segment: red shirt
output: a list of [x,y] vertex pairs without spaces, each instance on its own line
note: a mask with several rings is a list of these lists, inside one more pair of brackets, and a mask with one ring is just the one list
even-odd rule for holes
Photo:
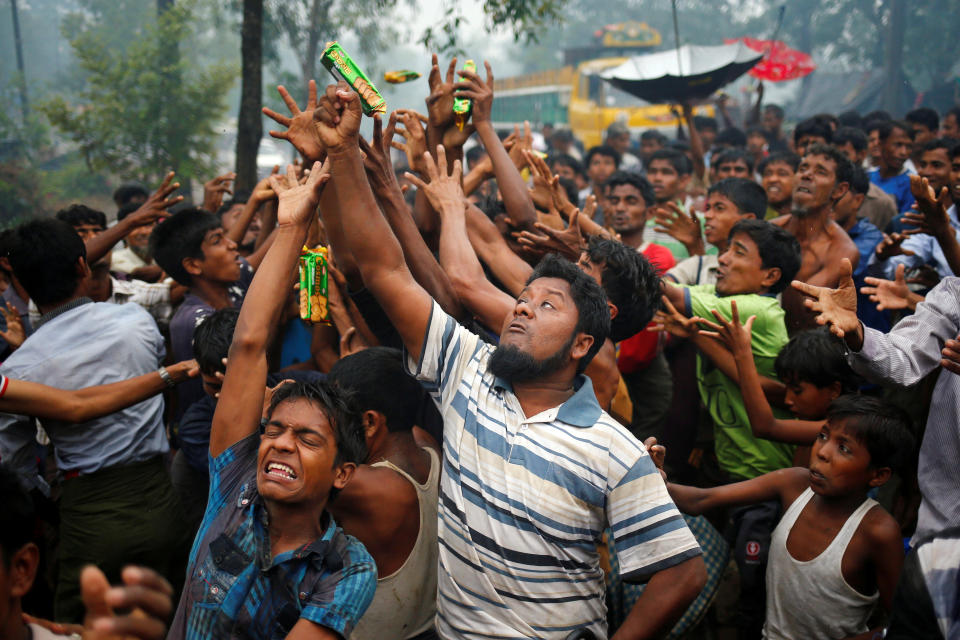
[[[619,343],[618,368],[622,373],[631,373],[644,369],[660,352],[662,348],[662,337],[661,333],[649,331],[645,329]],[[661,276],[668,270],[676,265],[676,261],[669,249],[658,244],[648,243],[638,249],[656,269]]]

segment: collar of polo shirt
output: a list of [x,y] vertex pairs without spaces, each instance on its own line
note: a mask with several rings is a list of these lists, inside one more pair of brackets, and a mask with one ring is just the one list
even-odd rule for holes
[[[602,410],[596,398],[590,379],[582,374],[578,374],[574,380],[575,393],[560,406],[555,419],[570,425],[583,428],[591,427],[601,418]],[[513,393],[512,385],[507,381],[499,377],[495,377],[494,388],[508,391]]]

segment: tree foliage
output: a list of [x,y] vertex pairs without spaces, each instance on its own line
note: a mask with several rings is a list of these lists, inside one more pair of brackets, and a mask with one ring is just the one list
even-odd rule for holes
[[39,105],[52,124],[78,145],[91,170],[107,169],[125,178],[154,182],[172,168],[184,176],[206,175],[212,171],[214,144],[217,133],[214,126],[226,110],[224,96],[234,82],[235,69],[222,63],[199,69],[184,58],[170,54],[172,48],[190,36],[192,17],[189,7],[177,5],[164,12],[154,23],[144,26],[125,48],[107,47],[100,29],[80,29],[70,41],[79,67],[88,80],[73,100],[59,95]]

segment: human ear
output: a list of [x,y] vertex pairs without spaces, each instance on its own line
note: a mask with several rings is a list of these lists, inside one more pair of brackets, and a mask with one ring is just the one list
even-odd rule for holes
[[618,313],[618,307],[608,300],[607,304],[610,315],[611,320],[617,317]]
[[91,275],[91,270],[87,262],[86,258],[81,256],[77,259],[76,270],[77,274],[81,280]]
[[25,545],[13,554],[8,572],[10,588],[10,597],[19,598],[25,596],[33,585],[39,561],[39,548],[32,542]]
[[574,359],[580,359],[586,356],[594,342],[594,338],[588,334],[581,332],[577,336],[571,349],[571,357]]
[[879,487],[885,484],[890,478],[892,474],[892,469],[889,467],[881,467],[873,470],[873,477],[869,483],[869,487]]
[[181,264],[190,276],[197,276],[202,275],[202,268],[200,265],[202,261],[196,258],[188,257],[182,259]]
[[765,270],[766,272],[760,284],[765,288],[768,289],[776,284],[782,278],[782,270],[778,267],[772,267]]
[[835,399],[840,396],[843,392],[842,383],[839,381],[835,381],[829,385],[831,392],[831,399]]
[[344,462],[335,468],[335,475],[333,481],[333,487],[337,489],[343,489],[349,482],[357,468],[356,464],[352,462]]
[[835,203],[841,199],[848,193],[850,185],[846,182],[839,182],[834,188],[832,195],[832,201]]

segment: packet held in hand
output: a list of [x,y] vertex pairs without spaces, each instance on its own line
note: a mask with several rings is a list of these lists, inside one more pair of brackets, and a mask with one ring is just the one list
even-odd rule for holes
[[394,84],[398,84],[408,82],[419,78],[422,74],[411,70],[397,70],[395,71],[388,71],[384,73],[384,80],[389,83]]
[[319,246],[312,249],[304,245],[299,260],[299,280],[300,284],[299,297],[300,315],[301,319],[316,323],[329,324],[328,289],[327,247]]
[[[469,119],[472,109],[472,100],[468,98],[461,98],[455,97],[453,107],[453,111],[455,115],[455,124],[461,132]],[[464,64],[463,70],[467,71],[476,72],[476,63],[472,60],[467,60]]]
[[321,60],[325,67],[338,79],[342,79],[350,85],[360,96],[362,110],[365,115],[371,115],[375,113],[386,114],[385,100],[367,76],[359,67],[343,50],[337,42],[329,42],[323,52]]

